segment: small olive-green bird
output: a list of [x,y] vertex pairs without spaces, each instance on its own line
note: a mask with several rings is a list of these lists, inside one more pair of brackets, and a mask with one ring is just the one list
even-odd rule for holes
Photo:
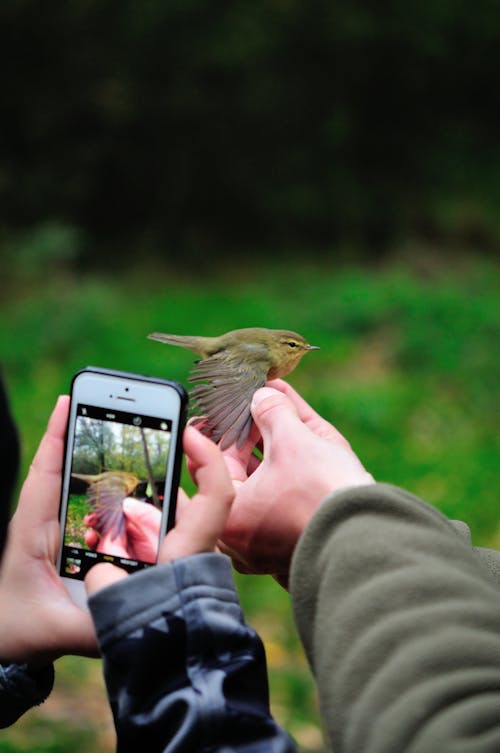
[[102,535],[109,533],[112,540],[125,533],[125,519],[122,508],[123,500],[134,492],[140,481],[134,474],[122,471],[105,471],[99,474],[85,474],[71,473],[72,477],[82,480],[88,484],[87,493],[89,503],[98,517],[93,527]]
[[252,422],[250,406],[253,393],[268,380],[283,377],[292,371],[307,352],[319,348],[311,345],[300,335],[292,331],[261,328],[248,328],[231,331],[218,337],[186,336],[158,333],[151,333],[148,338],[189,349],[202,357],[195,364],[188,381],[198,383],[191,392],[196,412],[200,415],[201,431],[209,436],[224,449],[235,443],[239,449],[247,438]]

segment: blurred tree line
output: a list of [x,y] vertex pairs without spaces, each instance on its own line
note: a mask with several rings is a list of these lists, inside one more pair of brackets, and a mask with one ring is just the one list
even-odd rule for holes
[[116,424],[97,420],[81,418],[75,438],[75,446],[72,473],[98,474],[104,471],[124,471],[135,474],[140,480],[148,479],[148,462],[150,465],[153,477],[161,480],[164,476],[170,443],[170,433],[146,428],[142,429],[132,425]]
[[205,0],[55,0],[47,5],[35,0],[2,0],[0,7],[0,62],[4,76],[0,104],[0,230],[3,246],[22,242],[34,258],[47,246],[57,255],[101,254],[104,247],[122,255],[137,244],[171,256],[258,247],[320,249],[347,242],[368,247],[372,253],[406,236],[491,248],[500,240],[500,149],[497,99],[500,91],[500,4],[492,0],[473,5],[449,0],[222,0],[216,3]]

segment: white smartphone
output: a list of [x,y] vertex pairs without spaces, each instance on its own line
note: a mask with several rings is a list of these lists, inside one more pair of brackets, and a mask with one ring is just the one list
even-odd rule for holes
[[132,573],[156,563],[160,544],[166,532],[173,526],[182,455],[182,434],[186,421],[187,395],[181,384],[168,380],[92,367],[88,367],[75,375],[72,382],[70,412],[68,422],[60,507],[61,541],[57,565],[58,571],[72,598],[79,606],[87,607],[84,579],[89,569],[99,562],[111,562]]

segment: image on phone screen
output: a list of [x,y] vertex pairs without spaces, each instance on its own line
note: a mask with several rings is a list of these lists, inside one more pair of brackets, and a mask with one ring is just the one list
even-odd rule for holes
[[131,573],[156,562],[161,532],[164,503],[168,505],[171,500],[164,500],[166,469],[171,446],[172,424],[170,420],[78,403],[76,410],[75,429],[72,444],[71,471],[69,478],[60,573],[63,577],[82,580],[89,569],[98,562],[112,562]]

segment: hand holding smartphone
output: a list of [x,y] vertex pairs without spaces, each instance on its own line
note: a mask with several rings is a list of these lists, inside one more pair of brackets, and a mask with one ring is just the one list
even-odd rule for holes
[[186,420],[187,394],[177,382],[91,367],[75,374],[72,384],[70,413],[67,430],[60,513],[62,535],[58,561],[58,571],[75,602],[81,606],[86,604],[84,578],[89,569],[99,562],[111,562],[131,573],[156,563],[160,544],[166,532],[173,526],[182,455],[182,434]]

